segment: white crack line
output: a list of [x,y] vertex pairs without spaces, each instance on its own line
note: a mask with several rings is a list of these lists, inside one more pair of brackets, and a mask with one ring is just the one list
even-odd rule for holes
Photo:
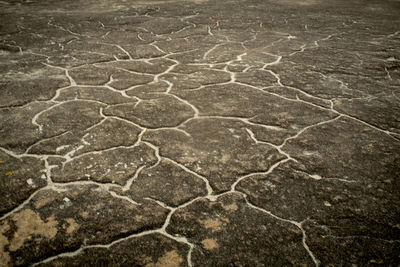
[[37,126],[41,134],[43,131],[43,125],[37,123],[37,121],[41,115],[61,105],[71,102],[81,102],[79,101],[86,102],[91,102],[96,103],[101,105],[103,106],[108,104],[101,102],[100,102],[96,100],[82,99],[74,99],[72,100],[68,100],[57,103],[35,114],[31,121],[32,124]]
[[348,180],[340,178],[332,177],[323,177],[318,174],[310,174],[304,171],[293,169],[294,172],[300,173],[306,175],[315,180],[320,181],[326,181],[335,180],[346,183],[357,183],[357,181],[353,180]]
[[231,188],[229,192],[238,192],[240,191],[236,191],[236,186],[243,180],[247,178],[251,177],[255,175],[266,175],[270,174],[273,170],[283,163],[290,161],[292,159],[286,158],[284,159],[279,161],[272,165],[267,171],[263,172],[256,172],[245,175],[238,178],[231,186]]
[[246,202],[251,208],[255,209],[267,214],[272,217],[278,220],[292,224],[298,227],[302,232],[302,242],[303,246],[311,258],[314,263],[317,267],[321,265],[321,263],[310,249],[306,241],[307,240],[307,236],[305,231],[302,226],[303,222],[298,222],[282,218],[275,215],[269,211],[266,210],[262,208],[256,206],[252,204],[248,201],[247,197],[244,193],[240,193],[243,195]]
[[144,166],[139,167],[136,171],[132,178],[130,178],[122,188],[123,193],[124,192],[128,191],[131,187],[133,183],[137,178],[142,170],[146,167],[146,165],[142,165]]
[[207,196],[212,196],[214,192],[211,186],[210,185],[209,181],[206,177],[195,172],[191,170],[182,164],[175,161],[170,158],[166,157],[167,156],[162,156],[163,159],[172,163],[176,165],[182,169],[186,172],[191,174],[203,180],[206,186],[207,192]]
[[28,147],[23,154],[25,154],[29,155],[29,151],[34,147],[37,145],[41,144],[43,142],[49,141],[49,140],[60,137],[66,134],[71,133],[70,131],[66,131],[58,135],[49,137],[48,138],[44,138],[39,140],[33,144]]
[[147,230],[149,231],[144,231],[137,234],[133,234],[127,237],[118,239],[108,244],[104,244],[88,245],[82,246],[78,249],[74,251],[62,253],[48,258],[39,262],[33,264],[32,266],[37,266],[46,263],[48,263],[54,260],[65,257],[70,258],[77,256],[78,256],[85,251],[84,250],[92,248],[99,248],[108,249],[114,245],[115,245],[122,242],[136,237],[140,237],[152,234],[157,233],[156,231],[152,230]]
[[341,115],[340,115],[336,117],[332,119],[331,119],[316,123],[317,124],[310,125],[306,127],[305,127],[295,134],[295,135],[288,137],[285,139],[284,140],[280,146],[281,148],[286,145],[286,142],[292,139],[294,139],[301,135],[304,132],[311,128],[312,128],[325,124],[330,123],[339,119],[343,116]]
[[63,67],[56,66],[46,63],[41,63],[49,67],[59,69],[65,71],[65,74],[68,79],[70,82],[70,86],[76,86],[77,84],[74,79],[70,76],[69,71],[67,68],[63,68]]
[[273,148],[277,149],[279,153],[285,156],[286,156],[286,158],[295,162],[299,162],[294,158],[292,157],[287,153],[280,148],[282,148],[282,144],[280,145],[276,145],[269,142],[261,141],[257,140],[254,133],[249,129],[247,128],[245,128],[251,139],[257,144],[266,144],[273,147]]
[[[146,198],[146,199],[154,202],[166,209],[170,210],[161,228],[153,230],[149,230],[134,234],[130,235],[126,237],[115,240],[107,244],[102,244],[86,245],[72,252],[68,252],[59,254],[48,258],[32,265],[33,266],[37,266],[37,265],[50,262],[59,258],[68,257],[74,257],[80,255],[84,250],[92,248],[103,248],[108,249],[114,245],[130,239],[147,235],[156,234],[161,234],[168,238],[184,244],[188,246],[189,248],[187,256],[187,262],[188,266],[192,267],[191,255],[193,250],[195,246],[188,241],[186,237],[174,236],[166,232],[166,228],[168,227],[171,218],[174,212],[180,208],[185,207],[201,198],[199,197],[187,202],[175,208],[174,207],[170,207],[161,201],[150,198]],[[120,197],[118,194],[118,198]]]
[[46,187],[44,187],[39,189],[33,193],[24,201],[16,207],[14,208],[10,211],[6,213],[2,216],[0,217],[0,221],[1,221],[9,217],[22,209],[40,192],[48,188]]
[[129,60],[133,60],[133,59],[129,52],[122,47],[123,46],[113,44],[114,46],[118,48],[124,53],[128,56]]

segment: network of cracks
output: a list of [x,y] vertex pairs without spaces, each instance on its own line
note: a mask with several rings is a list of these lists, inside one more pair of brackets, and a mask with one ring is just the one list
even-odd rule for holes
[[[345,264],[351,262],[361,264],[394,264],[398,262],[400,236],[398,178],[400,162],[399,98],[399,31],[393,31],[384,19],[370,21],[361,17],[326,12],[326,21],[315,21],[307,5],[293,8],[304,8],[309,17],[285,15],[290,5],[283,10],[280,5],[253,2],[245,7],[233,2],[217,3],[205,1],[201,3],[180,2],[106,12],[73,12],[65,14],[47,11],[33,16],[26,12],[7,26],[1,40],[0,156],[1,182],[0,260],[7,265],[29,265],[134,264],[143,266],[308,265]],[[21,6],[4,5],[13,12],[2,14],[7,22]]]

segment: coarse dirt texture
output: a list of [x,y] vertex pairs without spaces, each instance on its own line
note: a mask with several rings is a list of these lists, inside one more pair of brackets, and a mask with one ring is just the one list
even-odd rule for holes
[[64,1],[46,0],[7,0],[0,3],[0,266],[368,266],[399,266],[400,255],[400,2],[396,0],[379,1],[369,0],[238,0],[234,1],[200,0],[189,1],[81,0]]

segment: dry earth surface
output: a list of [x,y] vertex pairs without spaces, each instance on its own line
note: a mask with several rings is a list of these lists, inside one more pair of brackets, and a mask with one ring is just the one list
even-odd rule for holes
[[376,1],[371,0],[337,1],[320,0],[166,1],[105,0],[101,1],[9,0],[0,3],[0,266],[282,266],[336,266],[365,265],[398,266],[400,257],[400,3],[396,0]]

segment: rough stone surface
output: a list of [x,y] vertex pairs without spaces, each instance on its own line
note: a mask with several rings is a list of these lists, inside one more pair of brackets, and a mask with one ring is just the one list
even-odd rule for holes
[[86,185],[76,184],[65,187],[58,191],[47,189],[38,192],[24,208],[14,213],[2,222],[1,226],[2,232],[1,240],[9,238],[7,242],[3,243],[2,259],[8,258],[13,259],[14,264],[19,265],[27,264],[38,259],[48,257],[60,252],[75,250],[83,244],[107,244],[116,239],[146,230],[159,227],[163,224],[168,210],[148,201],[138,205],[133,204],[127,200],[114,197],[105,189],[97,185]]
[[158,146],[160,155],[174,160],[182,164],[188,168],[208,178],[209,181],[214,190],[218,192],[229,190],[234,182],[241,176],[245,175],[252,172],[266,172],[271,166],[284,158],[275,148],[267,144],[254,144],[248,133],[244,128],[246,125],[242,121],[229,120],[218,118],[206,118],[204,119],[195,119],[187,123],[182,129],[183,132],[169,129],[149,132],[143,136],[143,140],[147,141]]
[[165,266],[177,267],[182,266],[187,266],[186,256],[188,249],[188,247],[176,241],[170,239],[160,234],[151,234],[143,236],[134,237],[109,246],[94,246],[86,248],[82,253],[75,257],[71,258],[69,257],[59,258],[48,263],[39,264],[38,266],[80,266],[84,265],[105,266],[146,266],[150,267]]
[[197,201],[175,213],[171,219],[170,224],[166,231],[185,236],[198,247],[193,253],[192,257],[195,265],[210,266],[249,265],[253,266],[266,265],[294,265],[298,266],[313,264],[302,244],[302,230],[289,222],[280,221],[259,210],[254,209],[246,204],[243,196],[236,194],[227,194],[214,201],[203,199]]
[[110,116],[117,116],[133,122],[144,127],[151,128],[173,127],[177,126],[186,120],[192,117],[194,112],[191,108],[181,101],[173,96],[166,95],[161,97],[156,97],[155,99],[143,100],[137,103],[119,104],[121,105],[108,107],[104,110],[104,114]]
[[50,100],[55,94],[57,89],[64,87],[69,85],[68,80],[65,76],[62,70],[52,68],[42,64],[38,58],[33,58],[28,55],[25,57],[19,58],[15,58],[13,63],[9,64],[3,64],[0,68],[1,75],[0,82],[1,89],[0,102],[0,107],[17,106],[29,103],[33,101]]
[[126,183],[128,179],[136,173],[138,169],[144,166],[150,166],[156,163],[156,158],[152,149],[146,145],[139,145],[126,148],[125,147],[106,149],[103,151],[95,151],[83,154],[74,158],[71,160],[67,160],[57,167],[53,166],[53,181],[66,182],[77,180],[92,180],[100,182],[116,183],[122,185]]
[[322,266],[398,266],[400,259],[400,27],[400,5],[398,1],[346,0],[178,0],[42,1],[4,0],[0,5],[0,266]]
[[87,152],[104,150],[119,147],[133,146],[136,142],[141,131],[141,129],[135,125],[125,121],[113,118],[104,118],[103,120],[89,128],[79,134],[74,134],[69,131],[59,135],[46,139],[40,141],[30,146],[28,152],[36,154],[51,154],[77,156]]
[[138,177],[134,181],[126,193],[129,197],[136,201],[139,201],[144,198],[148,198],[160,201],[168,205],[177,207],[198,196],[203,196],[207,194],[204,181],[193,173],[188,173],[184,168],[173,162],[164,159],[155,167],[147,169],[140,173]]
[[0,150],[0,172],[1,177],[0,184],[0,200],[2,204],[0,208],[0,215],[2,215],[16,207],[25,200],[38,189],[44,187],[46,184],[46,174],[44,168],[44,162],[37,158],[27,157],[17,157],[7,154]]

